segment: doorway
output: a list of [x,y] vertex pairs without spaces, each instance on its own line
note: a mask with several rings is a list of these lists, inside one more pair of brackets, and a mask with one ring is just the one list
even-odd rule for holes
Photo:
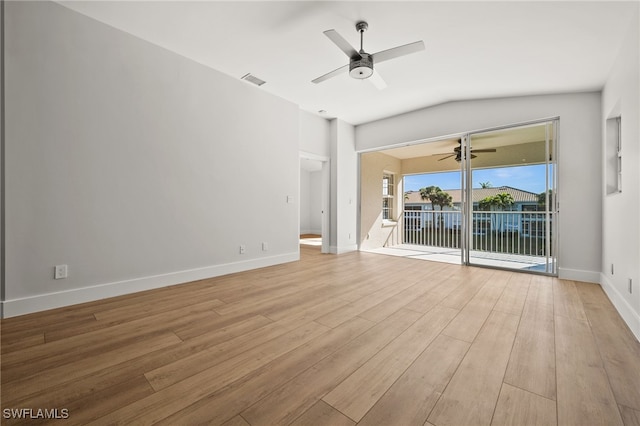
[[[473,132],[406,146],[361,154],[361,217],[362,249],[390,255],[461,264],[557,275],[558,221],[557,176],[558,118],[543,120]],[[384,175],[382,164],[394,164],[401,182],[397,194],[403,194],[397,222],[386,223],[382,220],[365,220],[384,216],[384,204],[381,213],[378,199],[381,189],[376,186],[375,177]],[[374,239],[381,229],[399,238]]]
[[329,253],[329,214],[328,210],[330,183],[330,165],[329,158],[309,153],[300,152],[300,160],[299,231],[301,245],[319,248],[321,253]]

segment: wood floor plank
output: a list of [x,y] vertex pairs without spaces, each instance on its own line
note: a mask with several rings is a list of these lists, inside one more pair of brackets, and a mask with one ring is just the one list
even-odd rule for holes
[[[393,313],[404,307],[431,289],[436,284],[427,280],[421,279],[416,281],[416,283],[383,301],[359,314],[361,317],[375,322],[379,322]],[[413,282],[409,279],[406,279],[406,282]]]
[[[108,322],[115,321],[121,321],[124,317],[128,320],[147,317],[147,316],[168,311],[174,310],[178,307],[183,306],[189,306],[202,301],[203,295],[208,294],[208,289],[202,289],[177,300],[173,297],[168,296],[151,304],[118,307],[105,311],[95,312],[96,320]],[[217,299],[209,299],[208,301],[214,305],[214,307],[223,306],[225,303]]]
[[541,277],[537,278],[531,282],[523,310],[523,314],[519,325],[504,381],[509,384],[553,400],[556,399],[555,337],[552,283]]
[[45,342],[45,338],[44,333],[38,333],[31,335],[17,336],[12,339],[7,339],[7,342],[1,344],[1,352],[4,356],[9,353],[28,348],[44,344]]
[[[355,421],[360,421],[367,412],[443,329],[459,312],[451,308],[437,307],[423,316],[362,366],[325,396],[323,400]],[[361,392],[360,389],[367,389],[367,392]]]
[[468,279],[463,279],[460,286],[455,289],[445,298],[440,303],[441,305],[447,307],[460,310],[469,302],[482,287],[482,285],[488,281],[495,272],[496,271],[484,270],[480,271],[470,276],[468,275],[469,271],[468,270],[464,272]]
[[493,280],[486,283],[464,307],[459,313],[443,331],[444,334],[457,339],[469,342],[473,342],[474,339],[489,315],[495,304],[502,294],[507,283],[508,277],[503,276],[502,280]]
[[237,350],[232,353],[236,356],[230,356],[230,351],[224,351],[224,356],[218,356],[222,354],[220,348],[215,348],[196,354],[197,360],[186,358],[148,372],[145,376],[153,388],[157,391],[177,383],[187,378],[200,373],[209,380],[214,380],[221,388],[231,381],[247,374],[251,371],[327,331],[328,327],[314,322],[310,322],[283,333],[280,329],[272,335],[265,333],[263,338],[264,342],[245,350]]
[[106,352],[85,358],[72,364],[66,364],[40,372],[34,376],[30,376],[7,383],[3,382],[3,395],[5,404],[8,400],[16,400],[41,391],[43,386],[54,386],[58,384],[68,383],[89,373],[118,364],[122,362],[156,350],[169,347],[182,341],[173,333],[164,332],[157,334],[153,334],[140,339],[135,343]]
[[625,426],[640,426],[640,411],[627,407],[623,405],[619,405],[620,412]]
[[142,376],[137,376],[111,387],[95,393],[87,397],[69,402],[63,406],[69,410],[70,417],[65,422],[65,424],[83,425],[100,417],[132,401],[146,397],[154,392],[146,379]]
[[493,311],[455,373],[445,391],[428,418],[430,422],[439,426],[469,424],[486,425],[490,424],[491,420],[501,387],[518,324],[519,316]]
[[[315,323],[308,323],[291,331],[271,342],[265,347],[249,351],[240,358],[230,358],[223,362],[180,381],[166,385],[152,395],[137,401],[109,414],[98,421],[109,423],[113,422],[120,423],[145,422],[154,423],[189,405],[191,398],[200,399],[230,384],[292,349],[301,345],[328,330],[325,326]],[[151,381],[152,386],[157,386],[157,382]]]
[[250,426],[248,422],[245,420],[239,415],[238,415],[229,420],[222,425],[225,426]]
[[415,322],[421,315],[413,311],[401,310],[381,322],[345,347],[320,362],[275,391],[259,402],[242,412],[242,416],[253,426],[268,424],[287,424],[295,419],[319,400],[334,387],[356,370],[375,354]]
[[620,404],[640,411],[640,344],[626,326],[615,309],[611,304],[601,288],[597,284],[580,283],[576,282],[576,287],[585,307],[585,311],[603,361],[616,401]]
[[391,286],[388,288],[384,288],[358,300],[358,301],[349,303],[336,309],[317,319],[319,323],[326,325],[330,327],[334,327],[362,313],[381,302],[397,294],[411,284],[406,282],[403,286]]
[[471,344],[440,334],[367,413],[357,425],[362,426],[386,426],[394,424],[403,425],[423,425],[467,351]]
[[[149,371],[187,357],[254,330],[264,324],[265,318],[257,316],[246,320],[240,320],[232,326],[228,326],[224,323],[220,324],[221,328],[195,337],[189,340],[142,355],[115,365],[111,365],[74,380],[72,386],[66,383],[56,385],[40,383],[41,392],[15,401],[21,406],[65,406],[76,400],[91,400],[95,394],[127,381],[132,377],[142,376]],[[37,379],[37,375],[32,377]]]
[[286,354],[282,357],[264,366],[227,387],[205,397],[163,419],[159,424],[172,425],[180,423],[189,424],[218,424],[246,409],[326,357],[334,353],[373,326],[372,322],[359,318],[355,318],[333,329],[316,339]]
[[538,426],[556,426],[557,422],[556,405],[555,401],[540,396],[512,386],[504,383],[500,395],[491,424],[493,426],[523,425]]
[[556,279],[553,286],[554,298],[554,309],[555,315],[586,321],[587,319],[581,300],[579,296],[574,281]]
[[493,309],[499,311],[516,315],[521,315],[523,310],[529,287],[533,276],[532,275],[518,274],[511,274],[508,282],[500,298],[496,303]]
[[437,284],[432,289],[405,306],[405,308],[418,312],[425,313],[427,312],[446,298],[451,293],[462,285],[462,281],[460,278],[453,276],[447,276],[438,281]]
[[291,426],[354,426],[355,422],[323,401],[321,399],[292,423]]
[[[73,336],[63,341],[59,340],[5,355],[2,361],[3,381],[8,382],[34,374],[47,369],[81,360],[93,354],[111,350],[120,346],[124,346],[139,339],[139,337],[154,333],[171,332],[161,318],[153,318],[149,319],[141,319],[131,322],[97,330],[98,331]],[[216,318],[211,322],[211,316],[218,316],[213,312],[204,312],[188,318],[203,320],[210,323],[215,322]],[[183,320],[176,320],[174,324],[179,325]]]
[[587,322],[556,315],[555,320],[558,421],[560,425],[622,425],[622,420],[596,345],[589,326]]
[[[113,330],[117,326],[131,327],[141,324],[147,324],[148,327],[163,328],[167,329],[177,327],[193,322],[207,323],[209,319],[218,315],[212,310],[221,303],[217,300],[206,300],[197,302],[188,306],[189,315],[185,314],[184,307],[180,306],[173,309],[137,318],[115,318],[111,321],[89,321],[64,328],[60,328],[46,332],[45,337],[48,344],[60,340],[92,333],[98,333],[102,330]],[[83,339],[87,337],[79,337],[79,339]],[[66,340],[70,343],[74,340]],[[110,331],[102,331],[108,333]]]

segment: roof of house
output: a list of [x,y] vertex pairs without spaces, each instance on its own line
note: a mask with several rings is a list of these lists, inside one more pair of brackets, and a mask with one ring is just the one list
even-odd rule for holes
[[[472,192],[473,202],[477,202],[489,196],[493,196],[502,193],[508,193],[513,197],[515,202],[538,202],[538,194],[506,186],[500,186],[502,187],[480,188],[473,188]],[[420,195],[420,191],[407,191],[405,199],[405,204],[430,204],[429,200],[423,200]],[[461,203],[461,189],[447,189],[443,191],[451,195],[453,203]]]

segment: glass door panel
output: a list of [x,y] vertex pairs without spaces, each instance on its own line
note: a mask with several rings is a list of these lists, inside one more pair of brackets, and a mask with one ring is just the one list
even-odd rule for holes
[[463,165],[466,221],[463,258],[466,264],[544,273],[556,275],[556,215],[556,194],[557,168],[555,160],[557,119],[523,126],[504,128],[471,134],[465,139]]

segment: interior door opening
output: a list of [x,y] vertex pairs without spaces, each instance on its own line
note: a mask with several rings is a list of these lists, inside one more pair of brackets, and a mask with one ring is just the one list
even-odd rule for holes
[[299,221],[299,242],[306,247],[320,248],[321,253],[329,253],[329,214],[328,209],[330,185],[330,163],[328,158],[308,153],[300,153],[300,191],[299,198],[300,202]]

